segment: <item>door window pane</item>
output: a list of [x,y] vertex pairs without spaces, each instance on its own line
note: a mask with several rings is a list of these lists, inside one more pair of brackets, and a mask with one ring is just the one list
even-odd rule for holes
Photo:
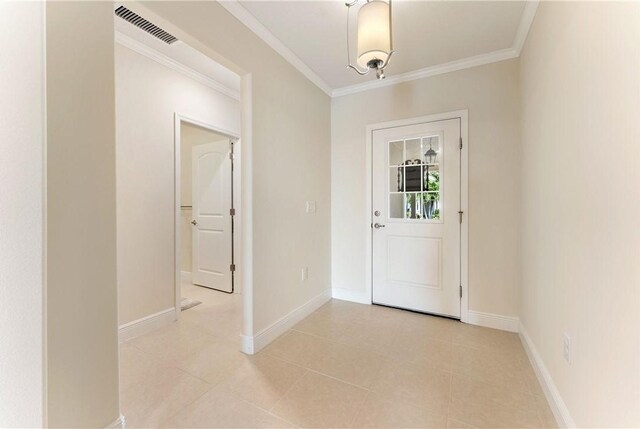
[[422,209],[423,201],[422,203],[421,193],[405,193],[405,200],[406,204],[405,209],[405,219],[422,219]]
[[424,219],[435,220],[440,220],[440,194],[437,192],[428,192],[422,194],[423,198],[423,210],[422,214]]
[[405,140],[406,155],[404,161],[412,161],[416,164],[422,164],[423,155],[421,139],[418,138],[416,139]]
[[393,141],[389,143],[389,165],[392,166],[402,165],[404,161],[404,141],[400,140],[401,141]]
[[404,167],[389,167],[389,192],[403,192],[404,188]]
[[405,178],[405,192],[420,192],[422,187],[422,170],[420,165],[409,165],[404,168]]
[[422,139],[423,155],[423,163],[433,165],[439,163],[440,151],[439,136],[431,136]]
[[434,192],[438,192],[440,189],[440,174],[439,170],[437,166],[425,166],[424,173],[424,181],[423,185],[424,187],[424,191]]
[[441,151],[440,136],[428,136],[403,140],[389,141],[388,146],[389,163],[388,174],[388,189],[389,217],[393,219],[432,221],[439,221],[441,217]]
[[404,217],[403,209],[404,205],[404,194],[400,193],[392,194],[391,193],[390,198],[389,217],[395,219],[403,219]]

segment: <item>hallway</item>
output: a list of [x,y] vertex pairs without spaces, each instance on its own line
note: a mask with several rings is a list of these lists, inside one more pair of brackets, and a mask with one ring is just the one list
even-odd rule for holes
[[237,352],[241,313],[241,296],[223,294],[183,283],[183,295],[204,303],[183,312],[179,323],[121,344],[121,406],[129,427],[430,427],[438,428],[495,427],[555,427],[555,422],[517,335],[463,324],[455,321],[377,306],[370,306],[332,300],[254,357]]

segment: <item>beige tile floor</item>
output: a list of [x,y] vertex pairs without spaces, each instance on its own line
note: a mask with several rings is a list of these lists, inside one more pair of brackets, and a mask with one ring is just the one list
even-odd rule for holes
[[333,300],[294,327],[257,355],[250,357],[238,352],[242,305],[240,295],[228,295],[189,285],[183,285],[183,295],[204,303],[184,312],[180,322],[121,344],[121,408],[129,427],[258,428],[266,427],[453,428],[528,428],[555,427],[555,422],[517,335],[463,324],[455,321],[376,306],[368,306]]

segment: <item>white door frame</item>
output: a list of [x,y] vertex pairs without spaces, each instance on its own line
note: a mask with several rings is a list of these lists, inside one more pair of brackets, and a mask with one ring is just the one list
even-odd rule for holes
[[[185,122],[211,131],[234,140],[234,153],[239,153],[241,144],[240,137],[237,133],[183,114],[175,112],[174,117],[174,214],[174,267],[175,275],[174,279],[175,299],[175,320],[179,320],[181,313],[181,245],[182,240],[181,233],[181,165],[181,124]],[[242,228],[241,177],[241,168],[240,157],[235,156],[233,171],[233,207],[235,208],[233,242],[234,262],[238,267],[243,259],[242,246]],[[234,294],[243,292],[242,270],[236,270],[234,274]]]
[[461,177],[461,211],[463,211],[463,220],[461,226],[460,267],[461,271],[460,279],[462,288],[461,309],[461,322],[468,322],[468,279],[468,158],[468,109],[454,111],[407,119],[371,124],[366,127],[366,220],[365,281],[367,301],[372,304],[373,277],[372,272],[373,267],[372,236],[372,191],[372,163],[373,159],[372,155],[373,133],[376,130],[454,119],[460,119],[460,133],[463,144],[461,152],[461,167],[460,171]]

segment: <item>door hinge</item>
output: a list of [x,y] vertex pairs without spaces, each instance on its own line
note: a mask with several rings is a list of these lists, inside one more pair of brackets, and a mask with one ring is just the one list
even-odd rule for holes
[[231,272],[235,272],[236,268],[235,264],[231,264],[230,266],[230,270]]
[[459,211],[458,214],[459,212],[459,223],[462,224],[463,218],[463,211]]
[[230,214],[231,216],[235,216],[236,212],[235,208],[231,208],[230,210]]
[[460,285],[459,290],[459,295],[461,299],[463,295],[462,289],[462,285]]
[[234,158],[233,152],[230,152],[229,155],[230,160],[233,160]]
[[462,136],[461,138],[460,136],[459,143],[459,147],[462,151],[463,145]]

